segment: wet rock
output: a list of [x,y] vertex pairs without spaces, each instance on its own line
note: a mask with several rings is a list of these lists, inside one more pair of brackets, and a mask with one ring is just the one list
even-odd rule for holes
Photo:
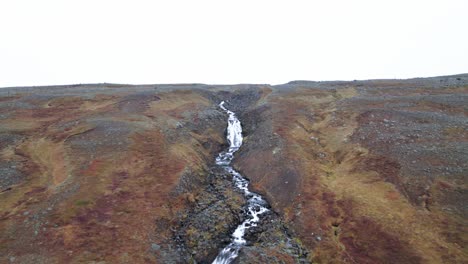
[[151,249],[154,251],[159,250],[161,248],[158,244],[154,243],[151,244]]

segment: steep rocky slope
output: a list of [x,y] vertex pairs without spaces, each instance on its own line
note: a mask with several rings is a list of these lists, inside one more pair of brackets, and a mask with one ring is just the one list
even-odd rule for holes
[[229,176],[213,167],[215,155],[225,146],[226,115],[216,106],[222,99],[237,113],[244,127],[244,144],[237,154],[233,164],[271,204],[272,213],[249,236],[249,245],[239,254],[238,263],[283,263],[306,262],[329,263],[463,263],[468,261],[466,229],[467,209],[466,177],[468,169],[468,74],[424,79],[335,82],[293,82],[280,86],[260,85],[211,86],[205,85],[87,85],[44,87],[6,88],[0,90],[0,262],[29,263],[79,263],[83,262],[132,263],[209,263],[229,241],[229,235],[242,218],[243,197],[232,188]]
[[258,191],[264,193],[291,228],[298,234],[305,246],[313,251],[313,260],[319,263],[462,263],[467,261],[466,241],[467,197],[466,183],[468,168],[468,96],[467,75],[441,78],[404,80],[387,80],[319,83],[313,82],[295,82],[272,88],[271,93],[243,117],[247,132],[246,142],[237,159],[237,168],[250,178]]

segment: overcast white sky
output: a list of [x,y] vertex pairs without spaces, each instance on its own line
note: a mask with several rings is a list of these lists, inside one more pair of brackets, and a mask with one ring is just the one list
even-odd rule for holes
[[468,73],[468,0],[394,0],[390,1],[368,0],[277,1],[271,0],[228,1],[218,0],[188,0],[145,1],[87,0],[72,1],[58,0],[0,0],[0,87],[11,86],[109,82],[116,83],[183,83],[194,82],[214,84],[249,83],[264,83],[277,84],[295,80],[344,80],[378,78],[403,78]]

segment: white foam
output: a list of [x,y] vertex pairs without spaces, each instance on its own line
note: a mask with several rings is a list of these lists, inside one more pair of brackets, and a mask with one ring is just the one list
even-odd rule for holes
[[238,255],[239,251],[247,242],[244,237],[246,232],[249,228],[257,226],[260,220],[259,214],[260,215],[270,210],[266,209],[267,202],[259,195],[248,190],[249,181],[236,171],[230,165],[234,157],[234,153],[241,147],[243,141],[242,132],[242,126],[235,113],[225,108],[223,100],[219,105],[228,115],[227,139],[230,145],[228,150],[221,152],[216,159],[216,164],[224,167],[225,170],[232,175],[234,184],[236,188],[243,192],[245,197],[248,199],[246,207],[247,211],[246,218],[235,230],[232,235],[231,243],[222,250],[221,251],[213,262],[213,264],[230,264]]

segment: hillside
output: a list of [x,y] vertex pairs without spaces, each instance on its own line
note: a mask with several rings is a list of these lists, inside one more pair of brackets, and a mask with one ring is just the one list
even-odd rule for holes
[[242,248],[237,263],[468,263],[467,187],[468,163],[468,74],[459,75],[417,79],[320,82],[296,81],[281,85],[206,85],[202,84],[154,85],[123,85],[109,84],[0,88],[0,263],[210,263],[229,241],[231,232],[243,218],[242,207],[245,199],[232,188],[231,178],[214,167],[216,154],[227,146],[225,135],[227,116],[217,105],[222,101],[237,114],[243,126],[244,142],[233,160],[234,167],[251,181],[250,187],[269,201],[272,213],[248,237],[248,247]]

